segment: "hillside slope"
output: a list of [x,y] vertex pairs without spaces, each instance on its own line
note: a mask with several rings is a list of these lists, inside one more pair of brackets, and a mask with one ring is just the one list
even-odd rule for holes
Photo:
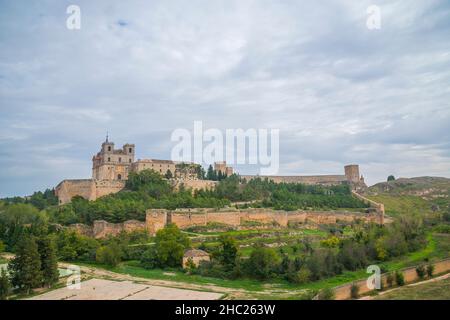
[[439,177],[416,177],[414,178],[400,178],[394,181],[384,182],[376,184],[368,188],[366,192],[366,196],[373,200],[384,204],[388,215],[395,216],[399,214],[419,214],[425,216],[429,214],[442,212],[449,209],[450,201],[450,179]]

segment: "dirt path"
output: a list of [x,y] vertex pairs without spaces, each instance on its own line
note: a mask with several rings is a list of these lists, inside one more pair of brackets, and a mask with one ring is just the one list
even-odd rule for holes
[[[418,286],[424,284],[439,281],[449,278],[450,278],[450,273],[443,275],[438,277],[414,283],[399,287],[384,291],[379,292],[378,296],[381,296],[394,291],[401,289],[401,288]],[[375,297],[373,296],[365,296],[359,299],[360,300],[374,300]]]
[[[216,285],[210,284],[196,284],[184,282],[166,280],[152,279],[137,277],[125,274],[117,273],[103,269],[93,267],[79,266],[82,272],[89,276],[97,278],[102,278],[123,281],[132,281],[150,285],[162,286],[174,288],[187,289],[205,291],[210,291],[227,294],[230,294],[234,297],[246,295],[252,293],[248,291],[243,289],[237,289],[222,287]],[[65,263],[59,263],[59,267],[66,268],[71,264]]]

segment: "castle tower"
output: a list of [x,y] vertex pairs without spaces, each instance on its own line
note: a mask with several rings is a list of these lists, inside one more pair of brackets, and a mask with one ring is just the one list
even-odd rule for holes
[[225,161],[221,161],[223,162],[215,162],[214,165],[214,170],[218,172],[222,172],[222,174],[227,174],[225,175],[229,176],[233,174],[233,168],[228,166],[227,166]]
[[343,168],[345,168],[345,175],[347,179],[347,181],[354,183],[358,183],[360,181],[359,166],[360,165],[350,164],[352,165],[347,165]]
[[130,166],[134,162],[135,150],[135,144],[127,144],[123,145],[122,149],[114,149],[114,143],[109,141],[107,135],[106,141],[102,143],[101,150],[93,157],[92,178],[96,180],[127,180]]

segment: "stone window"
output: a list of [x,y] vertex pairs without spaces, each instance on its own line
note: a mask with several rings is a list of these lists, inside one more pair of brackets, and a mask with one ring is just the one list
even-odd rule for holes
[[111,146],[108,146],[108,151],[111,151]]
[[108,162],[112,161],[111,160],[110,156],[109,158],[108,156]]
[[129,159],[129,163],[133,162],[131,161],[133,160]]
[[129,148],[129,153],[132,153],[132,148]]
[[118,159],[119,164],[120,163],[122,159],[121,158],[120,156]]
[[121,174],[118,174],[118,180],[121,180],[122,178]]

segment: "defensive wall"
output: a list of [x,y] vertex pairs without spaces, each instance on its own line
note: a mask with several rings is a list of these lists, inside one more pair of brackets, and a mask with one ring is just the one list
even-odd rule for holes
[[125,181],[117,180],[104,180],[82,179],[76,180],[63,180],[55,189],[55,195],[58,197],[60,205],[61,204],[69,203],[73,197],[80,196],[88,200],[94,200],[98,198],[109,194],[116,193],[123,189],[125,186]]
[[146,222],[139,221],[135,220],[129,220],[122,223],[110,223],[106,221],[102,220],[95,220],[92,226],[87,225],[83,224],[73,224],[68,227],[80,234],[91,237],[98,238],[104,238],[108,236],[115,236],[123,232],[128,232],[140,230],[147,230],[146,226]]
[[[345,300],[351,298],[351,288],[353,284],[352,283],[339,286],[334,288],[335,300]],[[405,284],[411,283],[420,280],[417,274],[416,270],[416,266],[402,269],[399,272],[403,273]],[[434,266],[434,274],[437,275],[445,273],[450,271],[450,259],[447,259],[432,263]],[[353,282],[359,288],[358,295],[364,295],[374,290],[368,288],[367,283],[367,279],[366,279]],[[381,279],[383,288],[388,288],[387,281],[388,273],[386,273],[381,275]],[[368,278],[370,275],[368,273]]]
[[351,222],[357,220],[368,222],[380,223],[382,221],[377,212],[373,212],[365,213],[361,212],[339,211],[306,211],[302,210],[292,211],[286,211],[261,208],[244,209],[240,210],[227,208],[218,210],[209,208],[194,208],[192,209],[180,209],[173,211],[162,209],[149,209],[146,213],[146,219],[147,229],[151,232],[155,232],[168,223],[175,223],[180,229],[196,226],[206,225],[209,223],[221,223],[234,226],[239,226],[246,222],[258,222],[262,224],[276,224],[282,227],[287,227],[289,223],[299,223],[304,224],[308,223],[321,224],[335,224],[341,221],[346,222]]
[[169,223],[174,223],[181,229],[196,226],[205,226],[209,223],[220,223],[232,226],[240,226],[248,222],[257,222],[263,224],[273,224],[283,227],[287,227],[290,223],[309,224],[335,224],[339,222],[352,222],[358,220],[369,222],[379,223],[380,219],[376,212],[366,213],[362,213],[346,211],[285,211],[260,208],[246,209],[239,210],[239,209],[226,208],[217,210],[212,208],[193,208],[191,209],[179,209],[171,211],[164,209],[149,209],[146,213],[146,222],[132,220],[116,224],[107,222],[102,220],[94,221],[93,226],[89,226],[82,224],[74,224],[69,227],[81,234],[98,238],[103,238],[110,235],[114,236],[123,231],[146,230],[151,234],[155,234],[159,230]]
[[343,184],[348,182],[346,175],[328,175],[306,176],[268,176],[246,175],[241,175],[241,178],[248,180],[254,179],[256,178],[267,179],[276,183],[292,183],[313,184],[330,185]]

